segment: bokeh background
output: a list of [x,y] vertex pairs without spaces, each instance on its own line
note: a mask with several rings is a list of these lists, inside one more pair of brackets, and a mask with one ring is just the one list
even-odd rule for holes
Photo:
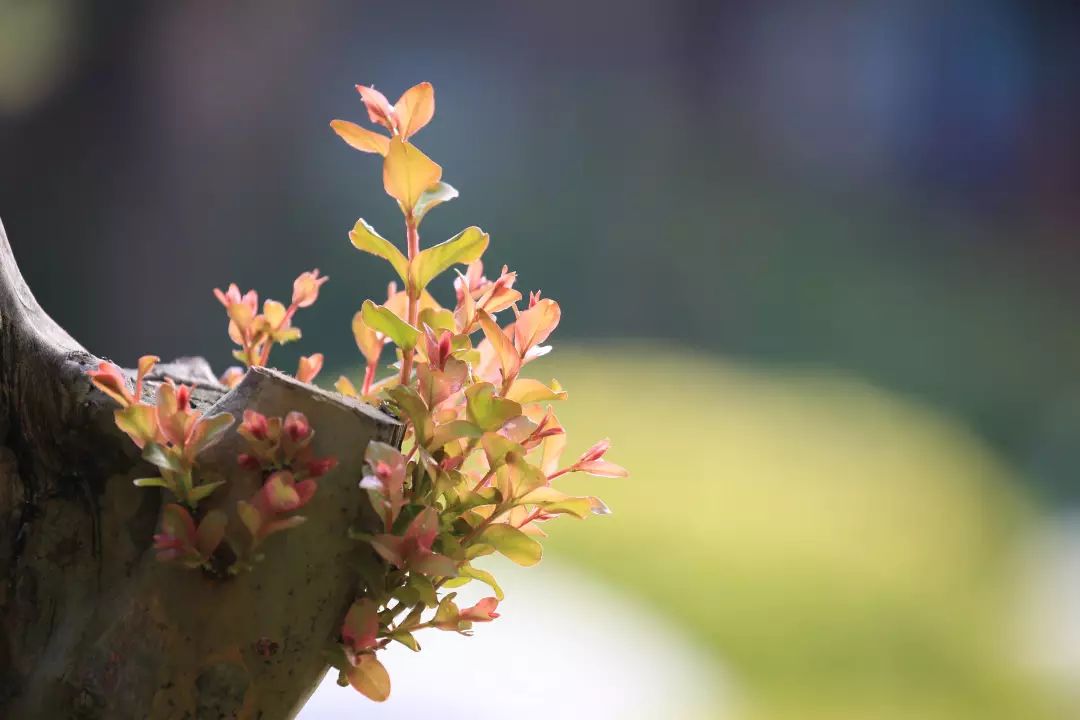
[[[377,159],[351,151],[328,130],[329,119],[365,117],[353,84],[373,83],[392,97],[422,79],[437,87],[437,118],[417,139],[462,194],[424,223],[428,242],[475,223],[492,233],[491,265],[507,263],[565,307],[555,354],[539,369],[572,391],[562,415],[580,447],[609,434],[631,480],[572,482],[606,498],[616,512],[610,519],[553,525],[548,561],[519,587],[544,599],[524,601],[498,656],[482,636],[419,656],[383,717],[427,717],[454,696],[500,692],[527,717],[820,719],[1073,718],[1080,708],[1080,321],[1080,4],[1063,2],[836,0],[754,3],[714,0],[546,0],[542,2],[289,2],[0,0],[0,214],[29,283],[46,309],[90,350],[129,365],[139,354],[204,354],[220,369],[230,361],[223,316],[209,290],[232,281],[281,297],[298,271],[317,266],[332,277],[316,309],[299,317],[306,338],[280,364],[292,368],[296,353],[322,350],[332,370],[357,371],[349,320],[365,296],[381,297],[388,277],[381,264],[351,248],[345,234],[360,215],[394,238],[398,211],[383,193]],[[308,717],[351,717],[364,709],[328,689],[317,694]],[[450,690],[433,679],[450,667],[469,668]],[[531,690],[498,670],[511,660]],[[487,717],[476,707],[439,717]]]

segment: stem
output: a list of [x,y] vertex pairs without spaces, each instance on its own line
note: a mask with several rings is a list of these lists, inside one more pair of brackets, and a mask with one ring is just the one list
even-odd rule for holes
[[371,385],[374,380],[376,369],[376,363],[369,363],[366,368],[362,386],[361,395],[365,397],[370,394]]
[[487,486],[495,472],[495,469],[490,469],[485,475],[477,484],[473,489],[473,492],[477,492]]
[[[407,321],[413,327],[418,326],[419,299],[420,289],[413,286],[412,264],[419,253],[419,236],[416,222],[411,213],[406,215],[407,247],[409,266],[406,282],[406,290],[408,302]],[[415,349],[410,349],[403,352],[400,381],[402,385],[407,385],[411,374]]]

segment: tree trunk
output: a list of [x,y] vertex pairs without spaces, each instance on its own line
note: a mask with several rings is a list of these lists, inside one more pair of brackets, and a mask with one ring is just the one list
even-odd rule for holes
[[[155,561],[151,545],[163,499],[162,490],[133,487],[131,479],[157,473],[143,463],[130,440],[113,426],[115,403],[92,387],[84,373],[99,363],[40,309],[20,275],[4,230],[0,224],[0,718],[38,719],[105,718],[111,720],[244,718],[281,719],[294,717],[325,671],[324,651],[334,640],[345,611],[362,586],[358,571],[363,551],[345,532],[353,522],[372,528],[376,519],[358,486],[366,444],[373,439],[400,444],[401,425],[366,405],[314,388],[270,369],[255,368],[230,392],[218,384],[205,360],[187,359],[159,366],[155,381],[169,377],[194,386],[194,402],[201,411],[241,413],[247,407],[275,417],[296,409],[306,414],[316,430],[315,453],[338,458],[340,465],[319,481],[319,490],[303,511],[308,523],[268,539],[262,548],[266,557],[253,571],[228,579]],[[200,466],[231,479],[210,500],[230,515],[230,534],[243,535],[233,509],[256,490],[234,470],[242,441],[234,430],[201,457]]]

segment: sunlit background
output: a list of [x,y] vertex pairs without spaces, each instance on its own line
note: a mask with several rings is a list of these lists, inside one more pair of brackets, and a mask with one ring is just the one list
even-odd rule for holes
[[575,480],[567,485],[603,496],[616,512],[611,518],[553,523],[546,562],[530,572],[508,570],[504,617],[472,638],[432,637],[423,653],[389,655],[395,695],[379,709],[328,682],[301,718],[593,718],[777,720],[1063,720],[1080,714],[1080,268],[1080,6],[1075,3],[877,1],[549,0],[542,2],[286,2],[0,0],[0,213],[24,272],[43,306],[91,350],[130,365],[139,354],[204,354],[221,370],[230,360],[223,315],[209,291],[230,281],[282,296],[297,272],[317,266],[331,277],[317,308],[299,317],[305,340],[278,357],[288,368],[299,352],[324,351],[333,371],[358,371],[348,320],[367,296],[382,296],[388,276],[379,262],[352,249],[345,234],[360,215],[395,238],[398,211],[383,193],[377,159],[349,150],[328,128],[329,119],[365,117],[353,84],[372,83],[392,96],[423,79],[437,87],[436,121],[416,139],[462,195],[425,222],[425,241],[440,240],[473,223],[492,233],[490,263],[519,269],[523,288],[541,288],[565,308],[554,354],[536,369],[571,390],[562,416],[579,448],[610,434],[613,459],[633,470],[630,480]]

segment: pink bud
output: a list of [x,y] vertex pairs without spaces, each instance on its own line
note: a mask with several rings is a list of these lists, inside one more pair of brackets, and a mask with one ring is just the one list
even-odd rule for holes
[[268,436],[268,422],[266,417],[259,413],[249,409],[244,411],[244,418],[240,429],[244,430],[257,440],[265,440]]
[[328,280],[328,277],[320,277],[318,269],[314,269],[313,271],[305,272],[298,276],[294,283],[292,303],[298,307],[303,308],[309,307],[316,302],[319,292],[320,286]]
[[242,453],[238,455],[238,465],[242,468],[247,470],[256,471],[261,470],[262,466],[260,460],[251,454]]
[[601,459],[610,447],[611,443],[610,439],[605,438],[595,444],[586,451],[579,459],[579,463],[590,462]]
[[190,409],[191,387],[184,385],[180,385],[177,389],[176,393],[177,405],[178,412],[185,412]]
[[306,417],[303,413],[296,411],[292,411],[286,417],[284,423],[284,431],[293,442],[300,442],[308,438],[311,434],[311,428]]
[[338,462],[336,458],[324,458],[313,460],[308,462],[306,468],[308,476],[314,478],[320,478],[332,470],[337,466]]

